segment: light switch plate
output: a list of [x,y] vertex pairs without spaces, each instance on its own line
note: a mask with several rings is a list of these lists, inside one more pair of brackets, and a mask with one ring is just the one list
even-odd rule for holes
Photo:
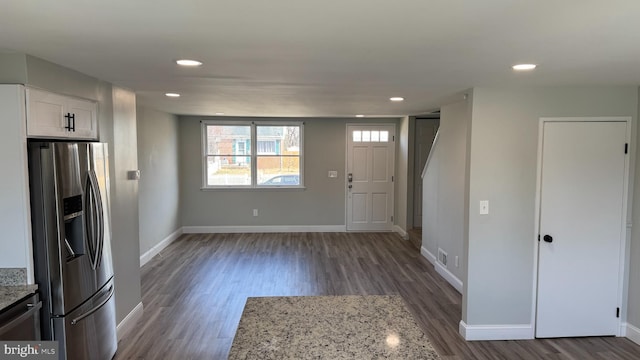
[[489,201],[487,200],[483,200],[481,201],[480,202],[480,207],[479,211],[480,215],[485,215],[489,214]]
[[140,178],[140,170],[131,170],[127,172],[127,179],[130,180],[139,180]]
[[328,177],[331,178],[337,178],[337,171],[328,171]]

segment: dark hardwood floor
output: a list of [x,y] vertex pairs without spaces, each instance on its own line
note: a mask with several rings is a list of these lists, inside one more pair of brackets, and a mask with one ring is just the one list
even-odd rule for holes
[[461,295],[444,281],[411,243],[392,233],[288,233],[284,234],[185,234],[142,268],[142,298],[144,306],[144,317],[120,343],[115,359],[226,359],[247,297],[256,296],[284,296],[374,294],[400,294],[442,358],[449,359],[640,359],[640,347],[627,339],[615,337],[513,341],[465,342],[458,333],[458,325],[461,318]]

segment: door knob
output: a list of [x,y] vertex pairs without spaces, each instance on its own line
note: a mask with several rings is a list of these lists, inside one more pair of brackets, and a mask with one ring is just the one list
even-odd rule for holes
[[544,241],[549,243],[553,242],[553,237],[549,235],[544,235],[543,239]]

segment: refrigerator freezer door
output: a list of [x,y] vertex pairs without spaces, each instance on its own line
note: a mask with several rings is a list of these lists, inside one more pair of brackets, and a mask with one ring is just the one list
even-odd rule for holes
[[61,352],[66,354],[66,360],[105,360],[112,359],[117,349],[117,341],[115,317],[115,303],[113,281],[109,281],[99,292],[79,308],[61,318],[54,318],[55,338],[63,348]]

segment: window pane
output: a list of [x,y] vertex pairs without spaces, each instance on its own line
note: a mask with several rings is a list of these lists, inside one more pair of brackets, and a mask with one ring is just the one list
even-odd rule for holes
[[258,185],[273,186],[295,186],[300,185],[300,158],[297,156],[257,156],[257,181]]
[[379,131],[371,131],[371,141],[374,142],[379,142]]
[[250,138],[251,130],[250,126],[213,125],[207,125],[207,155],[241,155],[250,154]]
[[207,156],[207,186],[228,186],[251,185],[251,156]]
[[387,142],[389,141],[388,136],[389,138],[389,132],[387,131],[380,131],[380,141],[383,142]]
[[353,141],[356,142],[361,142],[361,131],[353,131]]
[[276,154],[277,141],[269,141],[259,140],[257,143],[257,153],[260,154]]
[[362,141],[365,142],[369,142],[370,140],[370,131],[363,131],[362,134]]
[[299,155],[300,139],[300,126],[256,126],[258,150],[257,155],[265,154],[282,155],[294,153]]

